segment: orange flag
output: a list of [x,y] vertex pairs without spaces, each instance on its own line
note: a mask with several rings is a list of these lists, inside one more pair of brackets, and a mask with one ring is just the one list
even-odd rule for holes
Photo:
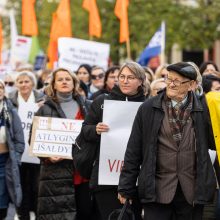
[[70,0],[61,0],[58,7],[56,12],[54,14],[53,12],[52,21],[50,35],[50,39],[48,49],[49,67],[52,68],[54,63],[54,62],[58,60],[58,53],[57,49],[58,49],[57,41],[59,37],[72,37],[71,17],[70,8]]
[[0,18],[0,20],[0,65],[2,62],[2,55],[1,57],[2,53],[3,39],[2,23]]
[[23,35],[36,36],[38,35],[38,29],[36,17],[35,10],[35,0],[22,0],[22,33]]
[[128,12],[129,0],[117,0],[114,11],[115,15],[117,16],[120,21],[120,37],[119,39],[120,43],[126,42],[129,38],[129,31],[128,16]]
[[82,7],[89,12],[89,35],[92,36],[101,37],[102,27],[100,18],[97,5],[96,2],[96,0],[84,0],[83,3]]

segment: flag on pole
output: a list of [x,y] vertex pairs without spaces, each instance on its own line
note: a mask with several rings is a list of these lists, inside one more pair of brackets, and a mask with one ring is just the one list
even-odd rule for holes
[[10,21],[10,30],[11,44],[11,48],[13,48],[16,42],[16,40],[18,35],[16,22],[14,12],[12,8],[9,13]]
[[23,35],[36,36],[38,35],[38,28],[36,16],[35,11],[35,1],[37,0],[22,0],[22,33]]
[[164,56],[165,44],[165,22],[162,22],[161,26],[160,27],[156,32],[151,39],[149,43],[141,54],[139,58],[138,59],[138,63],[143,66],[146,66],[151,58],[157,56],[161,54],[163,56]]
[[52,68],[54,63],[54,62],[58,60],[58,56],[57,47],[58,49],[57,41],[59,37],[72,37],[71,15],[70,10],[70,0],[61,0],[55,13],[53,13],[52,20],[50,35],[50,39],[48,49],[49,67]]
[[117,0],[116,3],[114,10],[115,15],[117,16],[120,21],[120,35],[119,39],[120,43],[122,43],[128,41],[129,37],[129,31],[128,16],[128,12],[129,0]]
[[96,5],[96,0],[84,0],[83,3],[82,7],[89,12],[89,36],[95,36],[99,38],[100,36],[101,38],[102,27],[100,17],[98,10],[97,3]]
[[2,53],[3,41],[3,37],[2,24],[1,17],[0,19],[0,65],[2,62]]

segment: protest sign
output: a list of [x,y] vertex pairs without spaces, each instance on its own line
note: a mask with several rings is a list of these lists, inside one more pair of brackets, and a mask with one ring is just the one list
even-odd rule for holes
[[75,72],[81,64],[88,64],[92,66],[97,65],[104,68],[106,70],[108,66],[108,62],[110,50],[110,45],[105,43],[101,43],[97,42],[84,40],[74,38],[70,38],[64,37],[66,38],[59,38],[58,41],[58,49],[59,55],[58,66],[70,69]]
[[19,63],[28,63],[32,41],[32,38],[23,36],[16,36],[15,43],[11,49],[11,63],[14,67],[15,66]]
[[109,126],[109,131],[102,133],[101,138],[100,156],[99,167],[99,176],[98,181],[99,185],[118,185],[118,182],[121,169],[123,165],[124,156],[127,145],[128,140],[131,132],[133,121],[141,102],[132,102],[120,101],[104,100],[103,122]]
[[80,132],[82,125],[83,120],[73,120],[69,119],[59,118],[39,117],[35,116],[33,122],[32,134],[31,141],[30,150],[31,148],[31,154],[41,157],[54,157],[54,156],[68,159],[72,159],[72,144],[76,142],[74,141]]
[[37,104],[35,102],[34,106],[33,104],[23,102],[23,103],[19,105],[18,112],[18,114],[21,120],[22,128],[24,133],[25,143],[25,149],[22,155],[22,159],[21,160],[22,162],[38,164],[40,163],[39,159],[36,157],[30,156],[28,152],[29,152],[29,143],[28,145],[30,131],[34,115],[34,114],[38,109],[39,108]]

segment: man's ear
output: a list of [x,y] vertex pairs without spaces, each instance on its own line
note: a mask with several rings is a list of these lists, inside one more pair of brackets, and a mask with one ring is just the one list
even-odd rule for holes
[[191,80],[189,83],[189,86],[188,91],[192,91],[195,90],[196,86],[196,81],[195,80]]

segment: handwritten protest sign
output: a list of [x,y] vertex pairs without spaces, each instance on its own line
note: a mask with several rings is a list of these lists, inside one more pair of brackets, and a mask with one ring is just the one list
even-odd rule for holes
[[80,132],[82,125],[83,120],[75,120],[59,118],[39,117],[35,116],[33,121],[33,125],[31,141],[30,150],[31,148],[31,154],[41,157],[53,157],[55,156],[68,159],[72,159],[72,144],[76,142],[74,141]]
[[30,156],[28,152],[29,152],[29,145],[28,140],[29,142],[29,136],[32,123],[34,116],[34,114],[38,109],[39,108],[37,104],[32,104],[24,102],[21,105],[20,103],[18,110],[18,114],[21,120],[22,128],[24,133],[25,145],[25,149],[22,155],[21,161],[23,162],[30,163],[39,164],[40,162],[40,160],[36,157]]
[[58,45],[59,57],[58,66],[70,69],[74,71],[76,71],[80,65],[85,63],[91,65],[91,66],[96,65],[105,68],[103,69],[107,69],[108,65],[109,56],[110,50],[110,46],[109,44],[96,42],[73,38],[68,38],[64,37],[66,38],[59,38],[58,41]]
[[99,176],[98,181],[99,185],[118,185],[118,182],[121,169],[123,165],[125,151],[126,149],[128,140],[131,132],[133,121],[141,102],[132,102],[120,101],[104,100],[103,122],[109,126],[109,131],[102,133],[101,138],[100,156],[99,167]]

